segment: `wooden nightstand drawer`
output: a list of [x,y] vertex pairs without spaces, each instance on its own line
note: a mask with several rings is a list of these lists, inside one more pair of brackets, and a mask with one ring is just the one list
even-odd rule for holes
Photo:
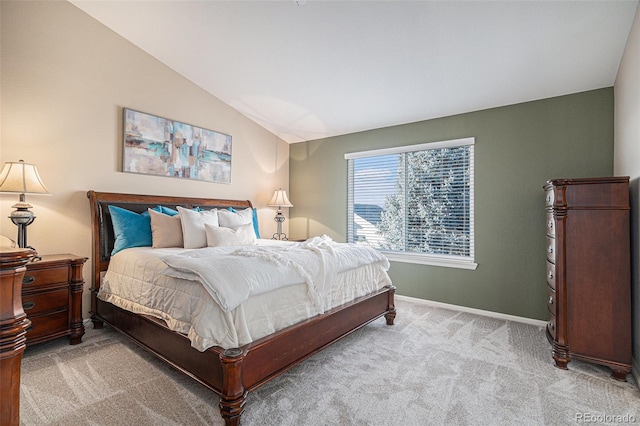
[[69,291],[67,287],[59,290],[49,291],[36,294],[28,294],[23,296],[22,301],[23,309],[28,317],[44,312],[63,309],[66,310],[69,303]]
[[33,344],[46,341],[63,336],[68,336],[71,344],[80,343],[84,330],[82,319],[82,295],[84,284],[82,269],[87,258],[77,256],[69,254],[43,255],[39,261],[27,263],[22,288],[22,295],[23,309],[28,319],[32,321],[32,328],[27,333],[27,348]]
[[31,325],[27,330],[27,348],[30,344],[37,343],[41,340],[49,340],[51,335],[58,337],[61,335],[65,335],[68,327],[69,319],[69,314],[67,310],[58,312],[47,315],[28,317],[31,321]]
[[[23,281],[23,291],[27,291],[34,288],[40,288],[57,284],[69,282],[69,273],[67,265],[62,267],[52,268],[37,270],[33,270],[29,269],[25,274]],[[37,262],[33,264],[36,265]]]

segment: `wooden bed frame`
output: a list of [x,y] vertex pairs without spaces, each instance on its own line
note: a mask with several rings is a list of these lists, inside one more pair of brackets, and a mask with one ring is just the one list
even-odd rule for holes
[[395,287],[389,286],[324,313],[237,348],[226,349],[214,347],[202,352],[192,348],[189,339],[184,335],[170,330],[162,320],[129,312],[97,298],[102,273],[106,271],[115,239],[108,207],[112,205],[143,213],[149,207],[160,205],[171,207],[180,206],[190,208],[199,207],[207,209],[232,207],[241,209],[253,206],[250,201],[211,199],[108,193],[88,191],[91,208],[93,244],[93,269],[91,303],[91,318],[95,328],[101,328],[105,322],[172,366],[193,378],[220,396],[219,408],[226,425],[239,425],[248,393],[301,362],[332,343],[384,315],[388,325],[392,325],[396,314],[394,303]]

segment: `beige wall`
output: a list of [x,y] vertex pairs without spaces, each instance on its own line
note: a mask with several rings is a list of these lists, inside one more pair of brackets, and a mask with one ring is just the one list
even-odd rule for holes
[[632,239],[632,277],[634,356],[634,373],[637,379],[640,375],[640,206],[640,78],[640,9],[636,13],[635,20],[631,30],[618,72],[614,87],[615,109],[614,131],[615,135],[614,154],[614,172],[618,175],[627,175],[631,177]]
[[[52,196],[26,196],[38,219],[28,228],[28,243],[44,254],[68,252],[89,257],[91,253],[89,205],[86,190],[243,199],[250,199],[259,210],[262,234],[269,236],[275,232],[274,209],[265,206],[276,187],[288,188],[288,145],[267,131],[156,60],[67,2],[4,2],[0,3],[1,25],[1,101],[0,162],[22,160],[36,164]],[[133,174],[121,172],[122,114],[123,106],[229,134],[233,137],[232,166],[232,184],[221,184]],[[4,193],[0,197],[0,234],[16,239],[16,228],[7,217],[18,197]],[[87,318],[89,291],[84,292],[84,314]],[[84,270],[86,281],[91,280],[89,260]],[[278,165],[276,170],[276,146],[278,146]]]

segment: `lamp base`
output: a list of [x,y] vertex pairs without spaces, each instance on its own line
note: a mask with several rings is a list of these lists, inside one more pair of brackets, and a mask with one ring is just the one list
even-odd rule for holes
[[287,236],[286,234],[282,232],[282,224],[285,220],[286,219],[284,215],[283,214],[282,210],[278,210],[274,219],[277,223],[277,231],[274,235],[273,233],[272,239],[277,240],[288,240]]
[[23,204],[20,203],[13,206],[16,210],[12,212],[9,217],[14,224],[18,226],[17,243],[19,248],[28,248],[33,250],[36,254],[31,260],[38,260],[41,258],[37,255],[37,251],[32,247],[27,244],[27,226],[31,224],[35,219],[34,214],[28,210],[31,206],[25,203]]

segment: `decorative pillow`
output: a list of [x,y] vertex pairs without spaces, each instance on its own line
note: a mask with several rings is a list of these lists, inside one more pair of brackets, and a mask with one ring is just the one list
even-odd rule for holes
[[149,209],[148,212],[150,216],[150,223],[152,235],[152,247],[155,248],[178,247],[183,247],[183,234],[180,216],[177,211],[175,215],[166,214],[154,211],[153,209]]
[[252,224],[250,223],[233,228],[218,226],[213,226],[209,224],[204,225],[206,233],[207,243],[208,247],[233,246],[244,246],[254,244],[256,239]]
[[167,215],[172,216],[178,215],[178,211],[168,207],[160,205],[156,210]]
[[256,238],[260,239],[259,225],[257,213],[257,209],[253,207],[252,212],[253,226]]
[[110,255],[114,255],[125,248],[135,247],[152,246],[152,238],[149,212],[144,212],[140,214],[120,207],[109,205],[109,209],[115,236],[114,247]]
[[183,235],[184,248],[201,248],[207,246],[207,239],[204,227],[205,223],[214,226],[218,226],[218,213],[215,209],[213,210],[195,211],[178,206],[177,208],[180,214],[182,231]]
[[232,210],[230,208],[225,210],[219,209],[218,211],[219,225],[223,227],[232,228],[248,224],[252,224],[252,210],[249,208],[242,210]]
[[252,223],[256,238],[260,238],[260,236],[256,209],[248,208],[241,210],[236,210],[230,207],[226,210],[218,210],[219,218],[219,222],[220,226],[233,228],[242,225]]

